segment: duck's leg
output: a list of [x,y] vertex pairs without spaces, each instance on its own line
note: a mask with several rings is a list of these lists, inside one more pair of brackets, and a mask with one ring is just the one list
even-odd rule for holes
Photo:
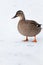
[[34,40],[31,42],[37,42],[36,37],[37,36],[34,36]]
[[28,37],[27,35],[25,40],[22,41],[25,41],[23,42],[28,41]]

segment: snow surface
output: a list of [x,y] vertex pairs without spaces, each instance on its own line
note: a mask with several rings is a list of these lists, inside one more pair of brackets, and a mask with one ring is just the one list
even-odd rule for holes
[[[42,31],[41,32],[38,36],[37,34],[37,43],[33,43],[32,40],[35,38],[31,37],[33,38],[30,37],[28,42],[23,42],[22,40],[26,38],[20,34],[17,29],[17,25],[19,20],[19,18],[17,18],[13,20],[11,19],[15,14],[17,10],[23,10],[25,14],[26,19],[32,19],[37,21],[38,23],[43,24],[43,5],[43,0],[0,0],[0,65],[43,65],[43,30],[42,28]],[[42,24],[42,26],[43,29],[43,26]]]

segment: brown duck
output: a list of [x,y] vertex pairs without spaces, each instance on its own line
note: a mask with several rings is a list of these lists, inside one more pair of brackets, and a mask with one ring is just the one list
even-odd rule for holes
[[41,29],[41,24],[40,24],[33,20],[26,20],[25,17],[24,12],[20,10],[16,12],[16,15],[11,19],[18,17],[20,17],[20,19],[18,23],[18,30],[22,35],[26,36],[26,40],[23,41],[28,41],[28,37],[33,37],[34,35],[34,39],[33,42],[37,42],[36,37],[36,35],[40,33]]

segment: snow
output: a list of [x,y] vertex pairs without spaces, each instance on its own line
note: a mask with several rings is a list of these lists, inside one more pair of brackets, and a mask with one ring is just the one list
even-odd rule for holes
[[33,43],[30,41],[26,42],[20,41],[22,39],[18,40],[17,39],[15,40],[11,39],[13,40],[0,40],[0,65],[43,65],[43,43],[41,43],[43,40],[42,39],[38,40],[38,42],[37,43]]
[[17,25],[19,20],[19,18],[17,18],[13,20],[11,18],[15,15],[16,11],[20,9],[24,11],[26,19],[31,19],[35,20],[39,23],[42,24],[42,29],[43,27],[43,0],[29,0],[31,1],[27,0],[28,1],[24,0],[0,0],[0,65],[43,65],[43,28],[40,34],[38,35],[37,36],[37,43],[33,43],[32,40],[35,38],[31,37],[33,38],[30,37],[28,42],[25,42],[21,41],[25,39],[25,37],[20,34],[17,29]]

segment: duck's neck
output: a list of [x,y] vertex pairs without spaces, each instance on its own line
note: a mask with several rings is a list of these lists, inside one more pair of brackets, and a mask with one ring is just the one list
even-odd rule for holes
[[20,20],[25,20],[25,16],[23,14],[21,17],[20,15]]

